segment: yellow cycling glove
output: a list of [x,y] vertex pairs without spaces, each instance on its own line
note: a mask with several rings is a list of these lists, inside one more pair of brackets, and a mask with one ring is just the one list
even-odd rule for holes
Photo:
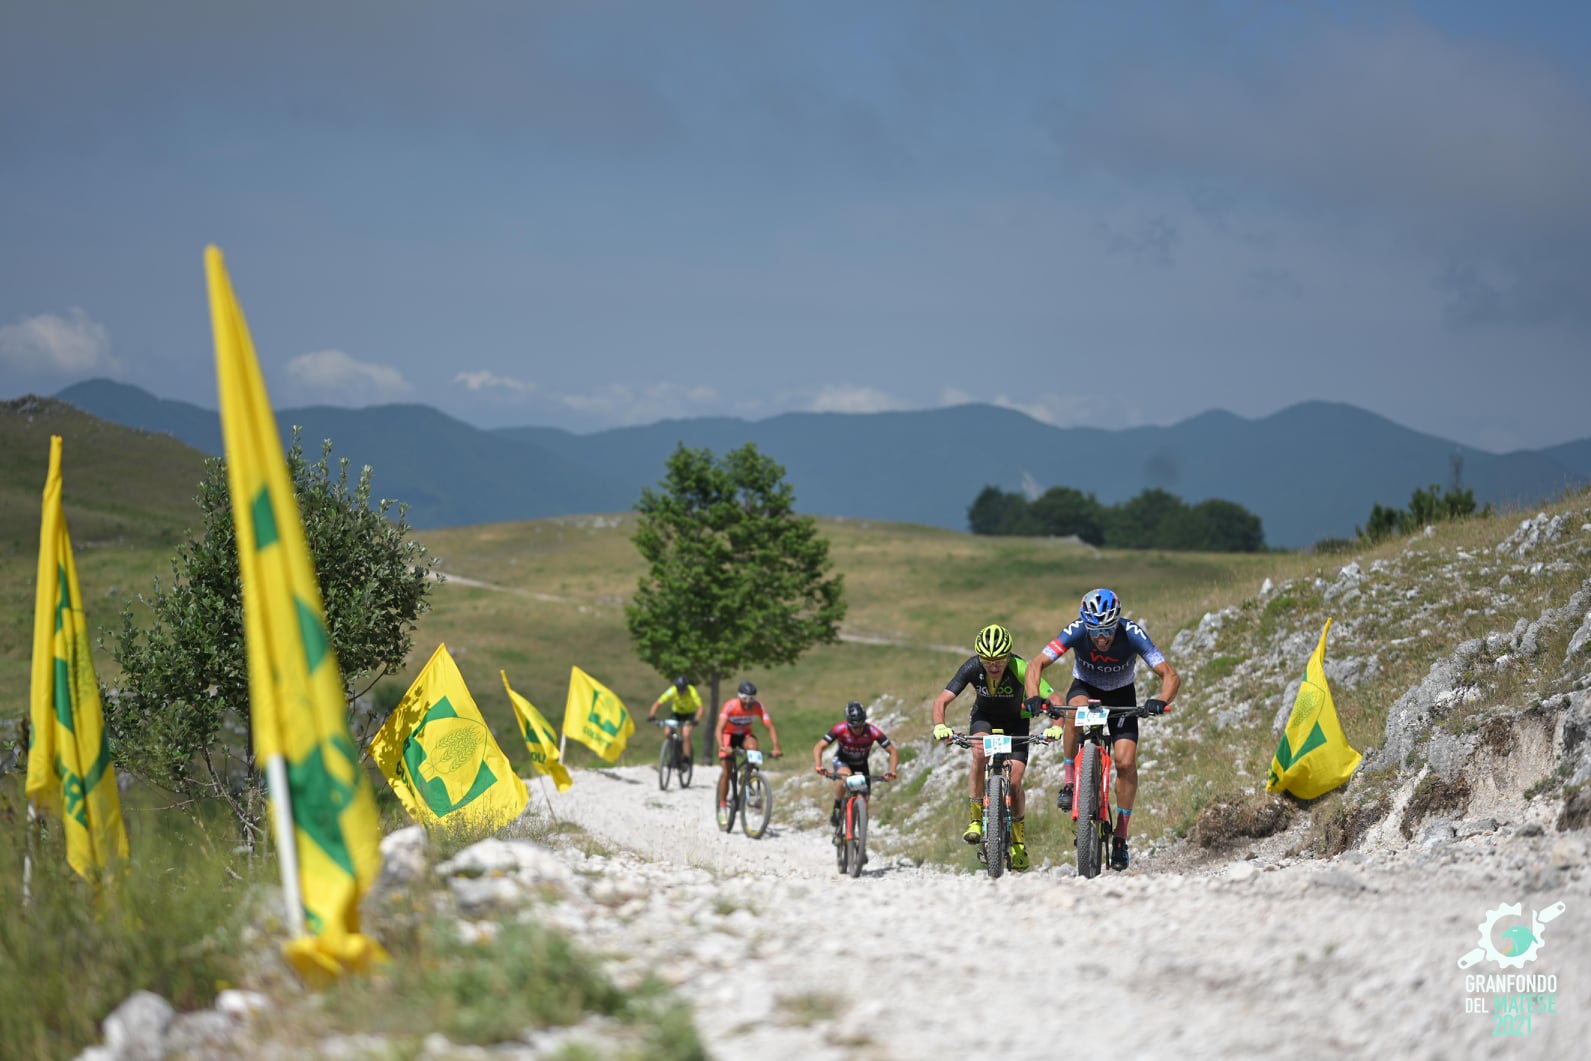
[[935,725],[933,732],[933,739],[940,741],[947,740],[952,736],[953,730],[947,725],[942,723]]
[[1048,727],[1043,731],[1043,735],[1046,739],[1053,740],[1061,740],[1064,736],[1064,731],[1063,727],[1057,725]]

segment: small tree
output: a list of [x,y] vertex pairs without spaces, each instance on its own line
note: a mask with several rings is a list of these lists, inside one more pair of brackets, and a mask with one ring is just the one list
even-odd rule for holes
[[[181,545],[172,561],[172,581],[138,600],[152,612],[152,625],[140,632],[131,606],[124,606],[111,653],[123,669],[119,685],[105,696],[106,724],[115,760],[137,776],[190,801],[218,799],[226,803],[250,841],[258,834],[263,808],[263,784],[250,752],[249,697],[238,558],[224,460],[210,459],[196,501],[204,515],[204,537]],[[420,543],[409,540],[404,506],[389,520],[390,500],[371,508],[371,470],[367,465],[350,489],[346,458],[331,469],[329,440],[316,463],[306,463],[295,431],[287,461],[325,608],[327,625],[350,702],[406,662],[417,618],[427,610],[434,561]],[[363,744],[373,719],[354,733]]]
[[709,450],[679,446],[666,462],[666,475],[656,489],[646,487],[634,507],[641,515],[632,541],[649,565],[625,611],[629,633],[639,656],[664,675],[685,674],[711,683],[708,724],[715,725],[721,680],[747,666],[791,664],[811,646],[838,641],[838,625],[845,613],[842,575],[829,575],[828,541],[819,534],[814,519],[793,514],[793,490],[784,480],[784,469],[749,443],[717,461]]

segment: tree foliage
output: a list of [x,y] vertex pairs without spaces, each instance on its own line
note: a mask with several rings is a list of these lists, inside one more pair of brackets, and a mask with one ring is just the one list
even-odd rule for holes
[[679,446],[666,462],[666,474],[656,489],[646,487],[634,507],[641,514],[632,540],[649,566],[625,612],[629,633],[639,656],[664,675],[684,674],[711,681],[716,707],[719,680],[749,666],[793,663],[811,646],[838,641],[838,626],[845,613],[842,575],[832,575],[827,543],[812,518],[793,513],[793,490],[784,480],[784,468],[749,443],[717,460],[709,450]]
[[[257,827],[263,805],[260,777],[250,757],[248,681],[237,548],[224,460],[210,459],[196,501],[203,514],[204,534],[181,545],[172,560],[172,579],[138,598],[149,614],[149,627],[139,629],[132,606],[124,606],[111,651],[122,670],[120,684],[105,697],[106,724],[116,762],[142,779],[190,800],[225,800],[248,835]],[[357,481],[350,485],[346,458],[331,467],[331,441],[325,442],[319,461],[307,462],[295,433],[287,461],[325,608],[327,623],[349,702],[408,659],[416,620],[427,610],[434,561],[423,545],[411,540],[402,505],[392,521],[388,499],[371,508],[371,468],[364,467]]]
[[1214,498],[1191,506],[1163,489],[1148,489],[1123,504],[1103,506],[1094,495],[1066,486],[1054,487],[1030,502],[1020,493],[1005,492],[992,485],[984,487],[968,511],[970,529],[974,534],[1074,536],[1092,545],[1117,548],[1233,552],[1257,552],[1265,549],[1261,518],[1234,502]]
[[[1444,491],[1435,483],[1427,487],[1414,489],[1408,509],[1401,509],[1374,504],[1366,524],[1355,531],[1361,539],[1374,543],[1395,535],[1405,535],[1437,522],[1462,518],[1476,513],[1477,507],[1472,490],[1451,487]],[[1490,504],[1481,509],[1482,514],[1490,513]]]

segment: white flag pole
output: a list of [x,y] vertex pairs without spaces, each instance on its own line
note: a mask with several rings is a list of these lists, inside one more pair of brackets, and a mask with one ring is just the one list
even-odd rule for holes
[[306,934],[296,846],[296,833],[292,812],[285,757],[276,754],[266,761],[266,775],[282,878],[288,925],[295,939]]

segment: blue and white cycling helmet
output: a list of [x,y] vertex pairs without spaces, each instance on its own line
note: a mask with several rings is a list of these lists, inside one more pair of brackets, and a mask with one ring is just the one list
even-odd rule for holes
[[1080,609],[1080,616],[1090,634],[1100,634],[1114,632],[1120,617],[1120,605],[1118,597],[1108,588],[1100,588],[1091,591],[1082,598]]

